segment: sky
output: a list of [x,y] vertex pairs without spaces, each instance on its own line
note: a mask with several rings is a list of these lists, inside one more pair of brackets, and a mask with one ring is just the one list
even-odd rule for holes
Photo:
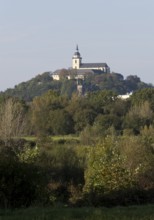
[[80,53],[82,57],[83,62],[106,62],[113,72],[121,73],[125,78],[129,75],[137,75],[144,82],[154,84],[154,70],[153,66],[154,62],[154,0],[78,0],[74,1],[70,0],[0,0],[0,91],[4,91],[8,88],[12,88],[21,82],[29,80],[37,75],[47,71],[54,71],[61,68],[69,68],[72,64],[72,57],[75,51],[76,45],[78,44]]

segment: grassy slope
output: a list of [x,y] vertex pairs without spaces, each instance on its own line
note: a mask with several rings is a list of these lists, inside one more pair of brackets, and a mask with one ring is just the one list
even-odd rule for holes
[[52,220],[73,220],[77,219],[84,220],[116,220],[154,220],[154,205],[146,205],[144,206],[136,206],[126,207],[104,208],[60,208],[56,207],[50,208],[33,208],[23,209],[12,211],[0,211],[0,220]]

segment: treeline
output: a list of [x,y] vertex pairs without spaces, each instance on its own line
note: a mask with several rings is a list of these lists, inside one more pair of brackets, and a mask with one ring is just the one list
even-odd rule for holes
[[[125,205],[149,203],[153,203],[154,193],[154,89],[148,88],[135,92],[128,100],[122,100],[112,91],[100,91],[89,93],[85,96],[81,97],[74,95],[70,98],[61,95],[57,92],[53,91],[49,91],[41,96],[34,98],[31,103],[26,103],[16,98],[1,96],[0,103],[0,208],[7,208],[25,207],[33,205],[66,204],[72,206],[102,206]],[[53,139],[55,135],[64,135],[69,134],[70,138]],[[35,136],[34,140],[20,138],[18,137]]]
[[[57,80],[53,80],[52,75],[50,72],[46,72],[37,76],[26,82],[23,82],[17,85],[12,89],[8,89],[3,93],[4,95],[16,97],[26,101],[31,101],[35,98],[33,97],[39,96],[43,94],[49,90],[54,90],[59,92],[59,94],[64,95],[70,98],[74,93],[77,93],[77,83],[76,78],[75,80],[77,74],[75,70],[69,70],[63,69],[59,71],[60,80],[58,82]],[[118,73],[114,73],[114,72],[106,74],[105,73],[101,74],[94,74],[90,73],[85,73],[84,76],[85,78],[83,82],[82,81],[83,86],[83,90],[84,94],[95,91],[106,90],[112,90],[112,91],[122,95],[130,92],[145,88],[151,88],[154,86],[151,84],[149,84],[142,82],[138,76],[134,75],[127,76],[125,80],[123,76],[123,75]],[[69,75],[71,78],[69,81],[67,78]]]
[[31,134],[38,135],[42,134],[47,135],[79,134],[80,132],[84,132],[88,128],[95,131],[95,133],[103,135],[107,135],[108,132],[112,127],[118,135],[127,132],[137,135],[145,127],[153,126],[154,120],[154,113],[153,115],[154,107],[154,89],[150,88],[151,89],[145,89],[138,91],[131,96],[128,100],[123,100],[119,98],[117,94],[111,91],[100,91],[89,93],[83,97],[79,97],[75,95],[70,99],[57,93],[58,92],[50,91],[39,97],[36,97],[28,107],[28,111],[29,121],[28,125],[30,125],[29,131],[31,131]]

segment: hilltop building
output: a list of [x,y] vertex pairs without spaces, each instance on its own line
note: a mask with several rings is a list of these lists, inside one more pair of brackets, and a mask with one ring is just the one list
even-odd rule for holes
[[[105,63],[82,63],[82,58],[79,51],[78,44],[76,47],[76,50],[72,58],[72,67],[73,68],[69,69],[74,71],[76,76],[75,77],[76,79],[81,78],[79,79],[84,79],[85,75],[90,74],[95,74],[110,73],[110,69],[108,65]],[[61,70],[56,70],[53,74],[52,72],[52,76],[54,80],[60,80],[60,76]],[[71,78],[71,74],[66,76],[69,80]]]
[[125,100],[129,98],[130,98],[130,96],[134,93],[132,92],[128,93],[127,93],[123,95],[118,95],[118,98]]
[[109,73],[110,71],[110,69],[106,63],[82,63],[82,58],[79,52],[78,46],[77,44],[76,51],[73,56],[72,59],[72,67],[73,69],[86,70],[99,70],[105,73]]

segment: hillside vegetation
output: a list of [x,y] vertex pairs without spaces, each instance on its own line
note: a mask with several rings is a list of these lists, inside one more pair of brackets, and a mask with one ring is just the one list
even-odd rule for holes
[[[3,93],[7,96],[12,96],[17,97],[26,101],[32,101],[34,97],[39,96],[43,94],[49,90],[53,90],[58,91],[60,95],[61,94],[68,96],[66,97],[71,97],[73,93],[77,93],[77,84],[73,70],[66,70],[62,69],[60,73],[60,78],[62,79],[58,81],[52,79],[52,76],[50,72],[46,72],[42,74],[38,75],[32,79],[26,82],[23,82],[17,85],[12,89],[8,89]],[[141,81],[139,77],[131,75],[124,79],[123,75],[118,73],[98,74],[94,75],[90,73],[85,75],[85,79],[82,83],[83,85],[84,95],[88,92],[103,90],[111,90],[117,93],[118,94],[124,94],[141,89],[145,88],[149,88],[154,87],[150,84],[147,84]],[[67,75],[71,75],[71,80],[67,80],[66,77]]]

